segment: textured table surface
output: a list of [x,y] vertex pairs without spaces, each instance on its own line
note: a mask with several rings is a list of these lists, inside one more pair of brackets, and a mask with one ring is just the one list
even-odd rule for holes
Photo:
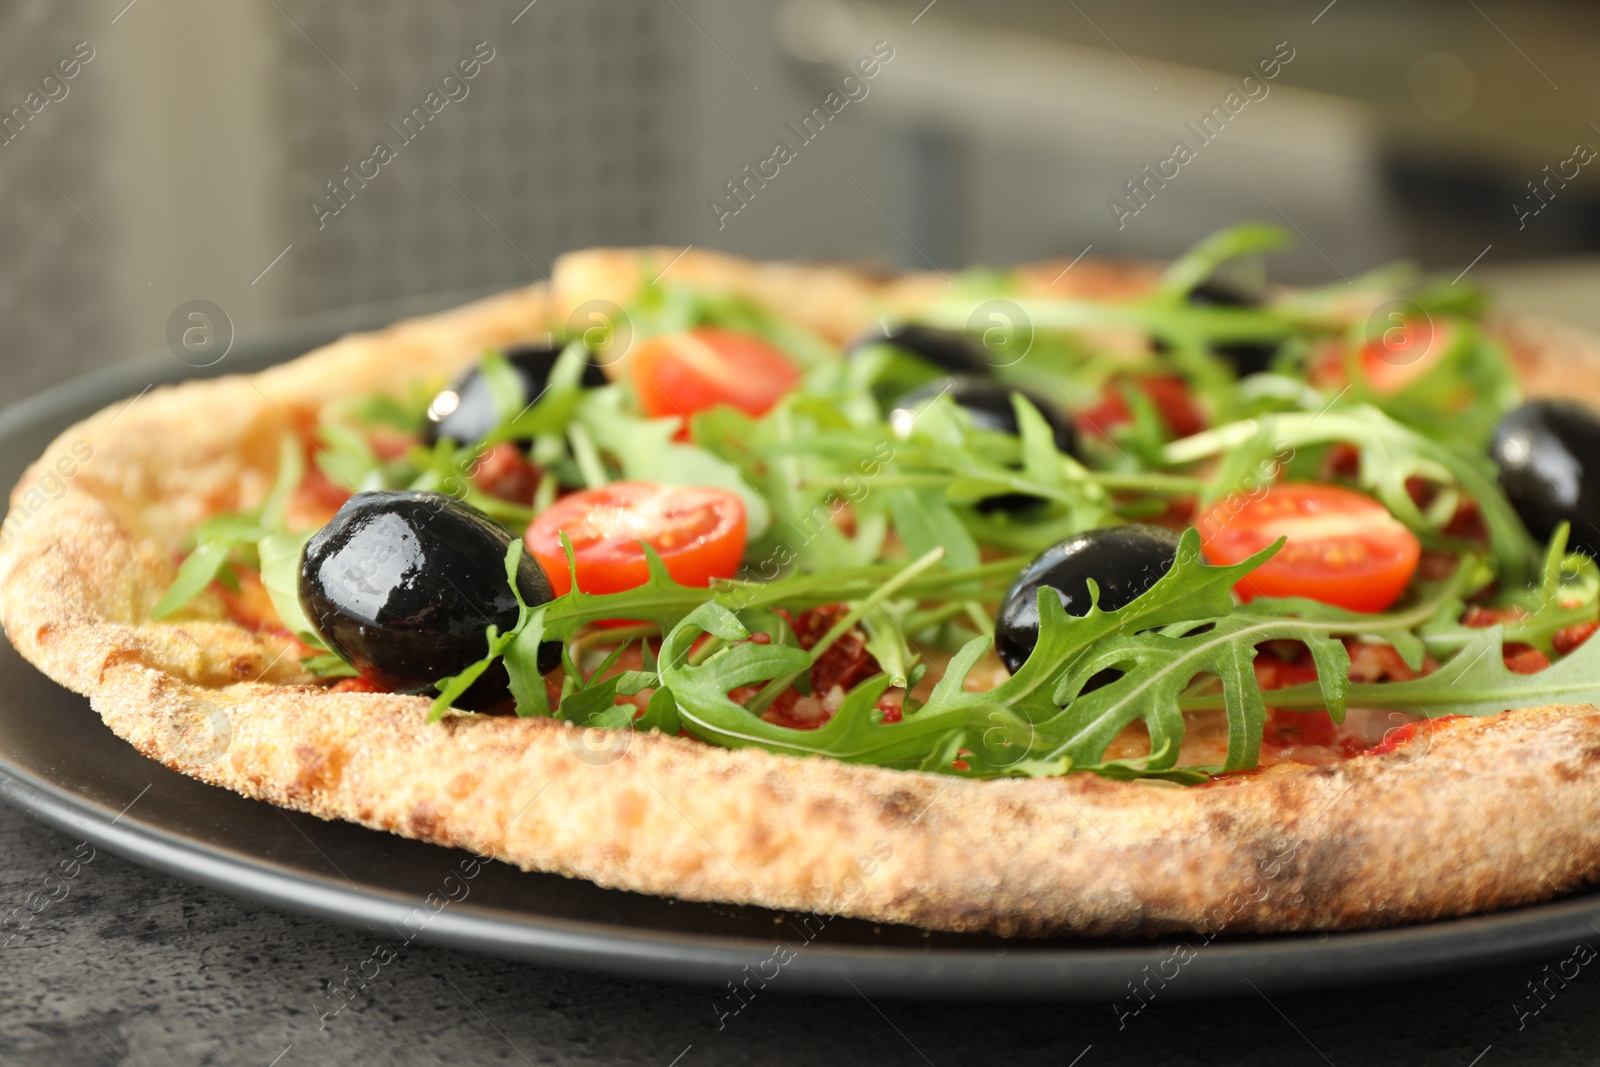
[[[678,1064],[806,1063],[891,1065],[993,1063],[1087,1067],[1115,1063],[1192,1065],[1409,1064],[1492,1067],[1504,1064],[1590,1064],[1600,1057],[1600,966],[1574,962],[1594,955],[1581,949],[1528,963],[1397,986],[1195,1003],[1151,1001],[1141,1013],[1119,1020],[1109,1004],[949,1004],[759,995],[720,1028],[714,991],[544,968],[423,946],[409,947],[339,1013],[328,1018],[328,983],[371,956],[368,933],[291,915],[192,885],[100,850],[69,881],[45,880],[63,862],[90,855],[78,842],[0,804],[0,912],[23,908],[5,929],[15,936],[0,949],[0,1065],[225,1064],[295,1067],[308,1064]],[[1528,983],[1544,982],[1536,1000]]]

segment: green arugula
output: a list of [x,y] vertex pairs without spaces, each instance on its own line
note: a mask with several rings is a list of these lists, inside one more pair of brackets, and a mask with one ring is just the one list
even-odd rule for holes
[[625,479],[662,482],[671,485],[710,486],[737,492],[745,506],[748,535],[758,540],[771,525],[771,514],[765,499],[730,462],[702,448],[673,441],[681,420],[641,418],[621,410],[622,392],[614,387],[589,390],[577,408],[576,418],[595,448],[612,457]]
[[[457,675],[439,681],[432,716],[443,715],[455,698],[496,661],[504,661],[519,716],[552,714],[538,663],[543,644],[555,640],[570,648],[584,627],[604,620],[629,619],[652,625],[655,633],[667,633],[708,603],[757,625],[760,631],[793,644],[792,634],[771,609],[780,606],[795,612],[822,605],[877,603],[867,592],[900,580],[895,587],[905,597],[921,600],[938,596],[953,583],[974,589],[974,596],[993,601],[1024,561],[1012,556],[962,570],[919,573],[904,581],[904,563],[888,563],[839,568],[822,574],[798,574],[775,581],[722,581],[709,588],[684,586],[673,581],[654,551],[644,546],[651,578],[642,586],[615,594],[587,594],[577,588],[537,608],[522,605],[517,624],[510,631],[490,633],[486,655]],[[521,542],[513,542],[508,551],[507,574],[514,574]],[[582,676],[568,669],[566,682],[580,688],[586,684]]]
[[[1501,662],[1502,626],[1468,632],[1456,654],[1434,673],[1405,683],[1351,684],[1345,638],[1389,639],[1419,663],[1424,642],[1409,631],[1459,604],[1464,577],[1442,583],[1401,613],[1373,617],[1305,601],[1233,603],[1232,586],[1276,551],[1278,544],[1238,566],[1220,567],[1203,562],[1196,530],[1183,535],[1173,569],[1121,609],[1068,616],[1049,591],[1041,591],[1039,639],[1034,651],[1012,677],[989,691],[969,692],[963,684],[989,649],[990,638],[975,637],[956,654],[924,704],[909,702],[900,722],[885,722],[877,704],[892,686],[905,686],[916,675],[909,658],[886,657],[890,668],[850,690],[834,716],[818,730],[800,730],[769,723],[727,694],[748,686],[770,691],[808,673],[823,646],[802,650],[772,624],[771,606],[847,602],[851,613],[840,623],[911,621],[906,601],[926,595],[931,579],[984,582],[993,570],[929,571],[937,550],[887,576],[875,570],[875,594],[852,600],[847,591],[866,574],[805,575],[764,584],[732,583],[710,590],[678,586],[652,555],[652,581],[637,590],[600,596],[575,593],[524,612],[513,632],[490,635],[490,656],[441,686],[435,718],[497,657],[504,656],[521,714],[546,714],[592,727],[629,728],[632,709],[612,706],[617,695],[654,690],[647,713],[631,725],[636,729],[681,729],[708,743],[977,777],[1034,776],[1089,770],[1114,777],[1163,777],[1184,783],[1257,765],[1268,700],[1274,708],[1327,711],[1340,722],[1348,705],[1430,716],[1491,714],[1561,698],[1600,702],[1600,653],[1587,646],[1537,676],[1511,673]],[[618,617],[649,619],[664,635],[653,666],[568,687],[559,707],[551,711],[535,661],[542,641],[570,639],[589,622]],[[1262,693],[1252,666],[1259,647],[1281,640],[1303,643],[1317,669],[1318,683]],[[1180,766],[1185,712],[1214,711],[1226,715],[1230,742],[1221,766]],[[1133,722],[1143,722],[1150,735],[1150,754],[1135,760],[1106,760],[1109,745]],[[1569,561],[1559,540],[1548,554],[1556,581]],[[1121,675],[1096,689],[1085,686],[1108,670]],[[1582,613],[1592,621],[1596,607],[1592,595]],[[767,644],[747,641],[758,632],[769,633]],[[706,634],[713,644],[692,652]]]
[[165,619],[178,611],[217,579],[237,586],[237,577],[231,568],[236,564],[257,566],[267,594],[282,624],[297,640],[319,653],[301,660],[302,668],[324,677],[352,677],[356,671],[332,651],[305,614],[299,600],[299,574],[304,545],[315,531],[290,532],[287,511],[291,497],[305,474],[304,453],[296,436],[286,434],[281,440],[279,465],[273,484],[260,507],[251,512],[220,514],[201,523],[190,536],[194,546],[179,568],[177,576],[150,613],[153,619]]
[[191,550],[179,568],[177,576],[151,611],[151,618],[159,620],[172,615],[219,578],[237,582],[228,566],[238,555],[247,554],[265,537],[287,532],[287,507],[305,472],[304,453],[294,435],[285,435],[280,442],[280,458],[274,482],[262,504],[251,512],[218,514],[204,521],[190,534]]
[[1261,224],[1241,224],[1223,230],[1207,238],[1172,263],[1163,274],[1158,290],[1161,296],[1174,300],[1182,300],[1196,286],[1210,278],[1224,263],[1249,254],[1281,250],[1290,244],[1290,234],[1283,227]]

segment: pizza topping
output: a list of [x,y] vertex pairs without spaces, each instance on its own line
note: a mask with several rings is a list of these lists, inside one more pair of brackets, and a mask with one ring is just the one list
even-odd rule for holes
[[[507,410],[520,411],[542,396],[550,384],[552,373],[565,346],[555,344],[531,344],[506,349],[500,361],[482,362],[432,399],[422,429],[423,440],[430,445],[441,439],[449,439],[460,445],[469,445],[488,437],[505,416]],[[585,388],[604,385],[606,380],[601,370],[585,358],[580,382]]]
[[[847,691],[880,672],[880,665],[867,649],[868,635],[858,627],[853,627],[838,636],[811,664],[806,694],[793,687],[779,694],[762,713],[764,721],[797,729],[814,729],[821,726],[840,709]],[[800,648],[810,651],[850,612],[846,604],[832,604],[803,611],[793,622],[794,640]],[[885,714],[885,721],[895,721],[899,714],[899,698],[886,696],[877,704]],[[756,686],[746,686],[729,692],[729,698],[745,706],[761,690]],[[769,634],[757,633],[751,636],[752,643],[770,644]]]
[[1466,716],[1454,715],[1444,715],[1431,719],[1421,719],[1389,731],[1379,743],[1368,750],[1367,755],[1387,755],[1415,742],[1419,737],[1428,738],[1435,732],[1454,723],[1465,721]]
[[983,347],[966,334],[917,324],[903,324],[871,331],[855,339],[847,348],[847,356],[855,357],[880,345],[910,356],[926,365],[930,377],[945,374],[983,376],[991,372],[993,364]]
[[[1073,423],[1052,402],[1036,393],[986,378],[967,375],[958,375],[938,379],[902,396],[892,404],[886,418],[891,431],[899,437],[913,437],[918,422],[931,404],[948,402],[963,412],[973,431],[1021,437],[1023,416],[1018,413],[1019,402],[1028,405],[1028,410],[1046,431],[1055,451],[1069,456],[1076,450],[1077,438]],[[981,513],[1006,512],[1033,507],[1043,502],[1039,496],[1025,493],[985,495],[973,503]]]
[[1128,398],[1129,390],[1135,391],[1155,407],[1170,437],[1179,438],[1192,435],[1205,429],[1205,417],[1183,379],[1172,375],[1143,375],[1128,379],[1116,379],[1106,384],[1100,403],[1080,413],[1076,423],[1085,431],[1109,439],[1113,428],[1133,422],[1135,417]]
[[533,501],[541,476],[540,470],[527,459],[516,445],[510,442],[502,442],[487,448],[472,469],[472,482],[485,493],[502,500],[527,505]]
[[[363,676],[394,692],[421,693],[478,660],[486,649],[485,629],[510,630],[518,623],[520,604],[539,605],[552,599],[548,581],[531,559],[522,559],[514,572],[516,590],[508,583],[505,559],[512,535],[483,514],[442,494],[404,491],[358,493],[306,545],[300,572],[300,601],[323,640]],[[461,698],[465,707],[488,707],[507,700],[504,676],[484,678]]]
[[981,377],[957,375],[939,379],[899,398],[888,413],[887,422],[902,436],[908,435],[924,408],[937,398],[945,397],[968,414],[974,429],[1016,436],[1021,433],[1013,397],[1022,396],[1042,415],[1052,432],[1056,449],[1070,455],[1075,451],[1076,433],[1071,421],[1065,418],[1054,403],[1038,394]]
[[1428,377],[1433,369],[1446,357],[1451,345],[1448,327],[1434,322],[1429,316],[1395,313],[1390,317],[1388,325],[1362,346],[1357,357],[1360,379],[1368,389],[1385,396],[1393,396]]
[[[578,588],[587,593],[613,593],[643,585],[650,578],[645,546],[657,554],[671,578],[684,585],[709,586],[715,578],[730,578],[738,571],[745,548],[747,528],[743,505],[737,494],[711,487],[675,488],[648,482],[614,482],[602,488],[579,491],[562,498],[531,524],[524,539],[559,595],[572,588],[572,568],[576,570]],[[571,544],[574,558],[570,569],[562,537]]]
[[[1260,307],[1265,303],[1264,280],[1240,278],[1237,271],[1227,278],[1214,276],[1198,284],[1186,294],[1186,299],[1192,304],[1244,308]],[[1237,375],[1241,377],[1268,371],[1280,347],[1279,341],[1243,342],[1216,344],[1212,350],[1229,363]]]
[[1600,464],[1600,417],[1586,407],[1572,402],[1551,400],[1526,403],[1509,414],[1497,426],[1491,453],[1498,467],[1500,485],[1533,535],[1549,538],[1561,522],[1571,523],[1573,546],[1593,556],[1600,556]]
[[1590,621],[1563,628],[1555,633],[1552,639],[1553,650],[1560,655],[1568,655],[1589,640],[1600,626],[1600,622]]
[[1425,657],[1423,662],[1415,667],[1407,662],[1394,645],[1385,643],[1369,642],[1350,639],[1345,642],[1350,659],[1348,676],[1352,681],[1361,683],[1400,682],[1410,681],[1429,673],[1438,665]]
[[1120,609],[1145,592],[1172,568],[1179,542],[1178,535],[1164,528],[1138,525],[1091,531],[1052,546],[1023,569],[1007,593],[995,623],[995,648],[1005,668],[1015,673],[1032,654],[1038,639],[1040,621],[1039,596],[1044,589],[1053,592],[1068,615],[1086,616],[1094,599],[1087,585],[1090,580],[1096,582],[1099,609],[1106,612]]
[[[1386,274],[1323,290],[1270,290],[1241,257],[1280,246],[1284,233],[1255,225],[1219,233],[1173,264],[1151,291],[1096,295],[1021,274],[971,273],[927,300],[921,316],[839,348],[769,305],[659,280],[625,309],[633,339],[619,380],[604,385],[588,365],[586,337],[556,338],[537,352],[488,353],[448,398],[403,391],[295,414],[318,443],[311,469],[295,435],[265,504],[199,526],[158,617],[221,585],[252,590],[260,630],[307,644],[307,670],[400,688],[436,692],[433,716],[493,702],[589,727],[654,730],[717,744],[974,777],[1091,773],[1192,783],[1286,759],[1320,763],[1372,747],[1400,718],[1490,714],[1535,704],[1600,702],[1600,565],[1567,550],[1563,518],[1584,519],[1586,504],[1542,511],[1492,473],[1513,458],[1489,432],[1519,402],[1505,350],[1478,322],[1481,307],[1465,285],[1397,286]],[[447,667],[323,638],[299,600],[301,548],[323,518],[296,502],[357,503],[395,490],[439,494],[480,510],[499,535],[479,539],[469,568],[428,564],[404,590],[466,625]],[[989,344],[997,300],[1027,329],[1027,360],[1003,358]],[[1559,435],[1582,504],[1581,457],[1596,449]],[[355,629],[381,651],[409,624]],[[520,575],[547,570],[551,594],[527,596]],[[470,600],[499,605],[472,617]]]
[[646,414],[656,418],[677,416],[686,420],[699,413],[724,404],[750,415],[763,415],[800,383],[800,371],[788,357],[757,335],[703,326],[684,334],[657,336],[646,341],[629,355],[626,366],[640,404]]
[[1216,508],[1199,520],[1206,557],[1218,565],[1237,564],[1284,537],[1288,541],[1282,550],[1240,583],[1238,594],[1247,601],[1257,597],[1304,597],[1355,611],[1380,612],[1394,604],[1416,572],[1421,552],[1420,540],[1375,500],[1339,486],[1305,483],[1280,483],[1230,515]]

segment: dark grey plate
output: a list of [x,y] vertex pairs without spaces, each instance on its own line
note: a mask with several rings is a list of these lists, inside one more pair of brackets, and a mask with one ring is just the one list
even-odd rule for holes
[[[506,956],[656,978],[721,984],[730,980],[777,990],[845,992],[936,998],[1064,998],[1121,1001],[1131,982],[1158,973],[1170,976],[1163,997],[1218,996],[1258,988],[1275,990],[1385,981],[1524,958],[1567,948],[1594,935],[1600,895],[1588,895],[1489,916],[1357,934],[1217,939],[1178,967],[1174,943],[1145,941],[1017,940],[941,934],[851,920],[782,914],[755,908],[684,903],[610,890],[555,876],[527,874],[459,852],[286,811],[191,780],[140,756],[103,726],[86,701],[47,680],[8,646],[0,644],[0,789],[9,800],[47,822],[142,863],[276,906],[368,928],[388,946],[411,938]],[[97,374],[45,392],[0,412],[0,486],[10,486],[58,433],[72,423],[145,387],[195,376],[256,370],[344,333],[454,302],[456,297],[351,311],[300,322],[239,344],[220,366],[198,372],[171,358]]]

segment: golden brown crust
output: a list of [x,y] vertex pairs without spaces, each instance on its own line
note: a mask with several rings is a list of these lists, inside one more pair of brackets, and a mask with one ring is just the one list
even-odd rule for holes
[[[586,252],[560,261],[550,296],[540,286],[339,343],[253,378],[228,378],[154,391],[119,414],[115,407],[67,431],[18,485],[0,559],[0,618],[12,643],[51,677],[88,697],[109,726],[143,753],[183,773],[274,803],[643,893],[838,913],[936,928],[1032,935],[1345,929],[1423,920],[1545,899],[1587,883],[1600,868],[1600,710],[1553,706],[1444,725],[1391,753],[1319,768],[1286,766],[1199,790],[1091,778],[982,782],[719,748],[657,735],[587,733],[547,720],[460,717],[429,727],[423,698],[331,692],[309,683],[279,643],[226,622],[220,605],[202,597],[173,622],[150,623],[149,610],[171,578],[183,532],[207,512],[255,504],[266,490],[281,437],[331,397],[449,375],[487,346],[536,335],[562,322],[585,292],[620,302],[676,250]],[[927,275],[883,283],[846,271],[756,265],[694,251],[672,267],[684,282],[728,288],[799,312],[807,323],[836,339],[936,288]],[[64,493],[37,506],[40,481],[62,456],[77,456]],[[1080,262],[1074,286],[1129,285],[1127,271]]]

